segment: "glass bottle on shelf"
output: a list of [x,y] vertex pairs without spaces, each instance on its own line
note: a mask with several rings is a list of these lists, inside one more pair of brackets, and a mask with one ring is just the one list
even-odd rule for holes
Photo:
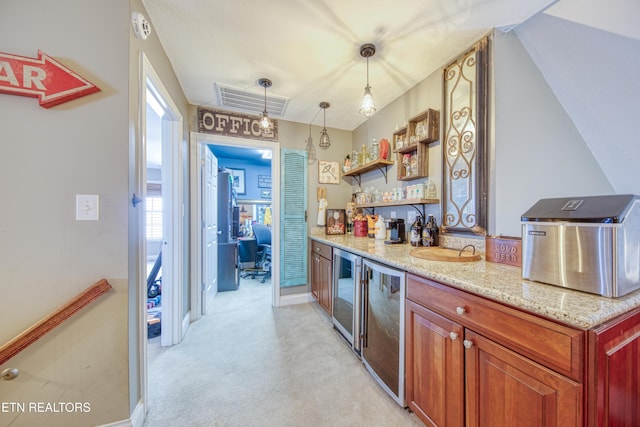
[[375,161],[378,159],[379,147],[379,142],[374,137],[371,144],[371,148],[369,156],[370,161]]
[[361,151],[360,156],[361,156],[360,161],[361,166],[365,165],[369,160],[367,148],[367,146],[363,144],[361,147]]

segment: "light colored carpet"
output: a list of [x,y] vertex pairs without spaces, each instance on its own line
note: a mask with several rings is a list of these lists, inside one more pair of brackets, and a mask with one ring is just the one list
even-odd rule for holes
[[423,426],[415,415],[397,405],[377,384],[367,372],[361,362],[332,327],[330,319],[316,303],[276,308],[271,307],[271,285],[243,279],[238,291],[218,293],[207,316],[191,325],[184,341],[179,345],[167,349],[154,344],[149,345],[149,410],[145,427],[183,426]]

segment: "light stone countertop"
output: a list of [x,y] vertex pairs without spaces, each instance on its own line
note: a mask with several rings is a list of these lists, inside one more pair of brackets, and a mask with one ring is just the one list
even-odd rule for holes
[[640,306],[640,290],[620,298],[609,298],[526,280],[521,278],[521,268],[501,264],[486,262],[483,255],[483,260],[475,262],[453,262],[431,261],[413,257],[408,254],[413,247],[408,244],[384,244],[384,241],[365,237],[354,237],[350,235],[322,235],[313,233],[309,238],[390,266],[482,296],[541,315],[568,325],[582,329],[590,329]]

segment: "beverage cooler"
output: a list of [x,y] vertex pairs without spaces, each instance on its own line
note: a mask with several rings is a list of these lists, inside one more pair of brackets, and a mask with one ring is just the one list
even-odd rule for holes
[[367,369],[387,393],[402,407],[406,406],[404,398],[404,322],[405,290],[405,273],[371,261],[364,258],[362,262],[363,276],[361,351],[362,359]]
[[361,274],[361,257],[345,251],[333,248],[333,268],[332,293],[333,297],[332,306],[332,318],[335,329],[346,339],[349,345],[355,352],[360,353],[360,325],[361,303],[361,288],[360,284]]

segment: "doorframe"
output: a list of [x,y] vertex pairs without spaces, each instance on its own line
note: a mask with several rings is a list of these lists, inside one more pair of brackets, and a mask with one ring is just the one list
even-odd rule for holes
[[[190,132],[190,213],[191,263],[190,268],[191,286],[191,320],[195,321],[202,317],[201,307],[202,267],[202,238],[200,230],[202,222],[201,207],[202,207],[201,192],[202,183],[200,171],[202,163],[201,149],[202,145],[223,145],[263,149],[271,149],[273,154],[271,168],[272,182],[280,183],[280,144],[264,141],[221,136],[197,132]],[[280,244],[278,236],[280,235],[280,190],[279,185],[272,185],[272,252],[273,260],[280,260]],[[280,306],[279,267],[279,262],[272,261],[272,305],[276,307]]]
[[[163,255],[163,265],[165,257],[171,264],[172,278],[170,286],[163,286],[163,294],[169,293],[171,301],[168,319],[170,324],[164,325],[161,341],[162,345],[172,345],[180,343],[189,325],[180,315],[183,299],[181,282],[183,278],[183,254],[185,250],[183,227],[184,222],[183,173],[182,151],[183,135],[183,116],[145,54],[140,52],[139,105],[138,119],[139,129],[139,187],[142,200],[146,199],[146,164],[147,130],[146,115],[148,82],[150,82],[157,95],[168,118],[163,124],[163,134],[167,133],[168,141],[163,140],[163,170],[166,161],[170,162],[170,173],[172,208],[168,216],[172,225],[170,236],[163,236],[164,240],[171,240],[167,256]],[[139,375],[141,392],[145,413],[148,407],[147,314],[146,302],[147,297],[146,280],[147,251],[146,244],[138,246],[138,280],[139,284],[137,306],[140,347],[139,361],[140,365]],[[146,242],[146,216],[142,208],[137,218],[140,240]],[[167,332],[166,344],[164,336]],[[188,321],[189,313],[185,317]],[[165,153],[170,155],[165,158]]]

